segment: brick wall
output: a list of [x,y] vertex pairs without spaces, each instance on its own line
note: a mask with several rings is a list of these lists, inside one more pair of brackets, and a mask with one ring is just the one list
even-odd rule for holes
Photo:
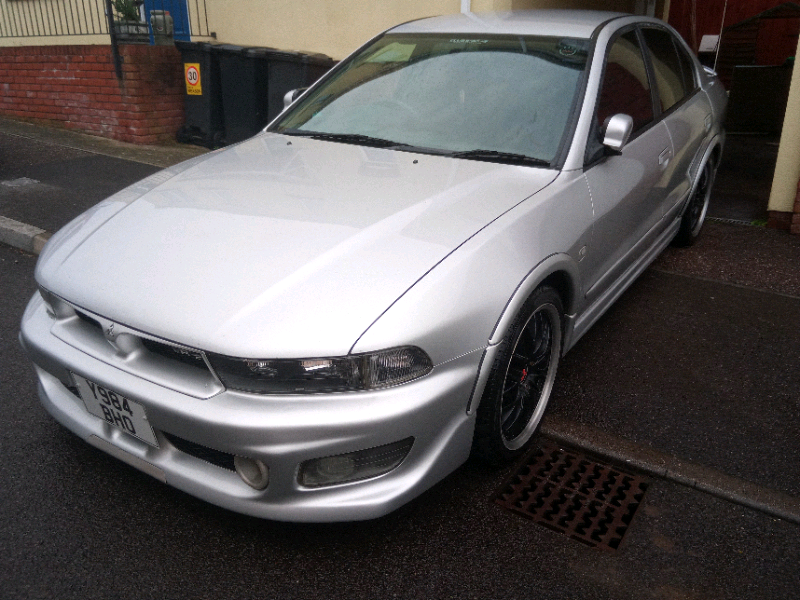
[[793,209],[793,213],[790,228],[792,234],[800,235],[800,184],[799,182],[796,198]]
[[0,47],[0,114],[80,131],[127,142],[147,144],[172,139],[184,121],[184,86],[180,52],[173,46],[119,45],[124,77],[122,83],[116,79],[110,46],[68,46]]

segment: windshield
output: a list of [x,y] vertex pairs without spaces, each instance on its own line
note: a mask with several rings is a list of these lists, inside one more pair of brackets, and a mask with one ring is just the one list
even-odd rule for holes
[[318,136],[338,141],[367,144],[371,141],[389,147],[467,156],[486,160],[526,157],[538,163],[550,164],[556,157],[567,127],[586,64],[590,40],[510,35],[476,36],[429,34],[406,35],[392,34],[384,36],[349,59],[337,73],[276,122],[269,130],[288,134]]

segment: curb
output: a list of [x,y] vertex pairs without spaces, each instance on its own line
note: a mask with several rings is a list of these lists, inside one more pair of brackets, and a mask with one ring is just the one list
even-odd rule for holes
[[0,242],[7,244],[18,249],[38,255],[47,241],[53,234],[39,228],[4,217],[0,216]]
[[631,442],[590,426],[577,423],[554,416],[548,416],[543,419],[541,434],[558,443],[579,449],[609,461],[626,466],[651,476],[673,482],[796,524],[800,524],[800,498],[733,477],[714,469],[683,460],[671,455]]

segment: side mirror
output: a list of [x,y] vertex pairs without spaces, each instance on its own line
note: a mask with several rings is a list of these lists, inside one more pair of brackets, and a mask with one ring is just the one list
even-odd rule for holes
[[298,96],[299,97],[308,87],[290,90],[284,95],[283,102],[283,106],[284,110],[290,106]]
[[603,142],[603,146],[607,148],[614,153],[618,154],[621,153],[622,149],[628,141],[633,130],[633,120],[631,116],[621,113],[613,116],[609,119],[605,127]]

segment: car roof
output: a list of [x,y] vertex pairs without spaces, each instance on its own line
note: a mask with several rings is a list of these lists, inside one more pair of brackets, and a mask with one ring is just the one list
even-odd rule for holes
[[580,38],[589,38],[600,25],[615,18],[631,16],[623,12],[546,9],[508,12],[466,13],[427,18],[409,22],[391,29],[388,33],[441,33],[464,34],[504,34],[562,36]]

